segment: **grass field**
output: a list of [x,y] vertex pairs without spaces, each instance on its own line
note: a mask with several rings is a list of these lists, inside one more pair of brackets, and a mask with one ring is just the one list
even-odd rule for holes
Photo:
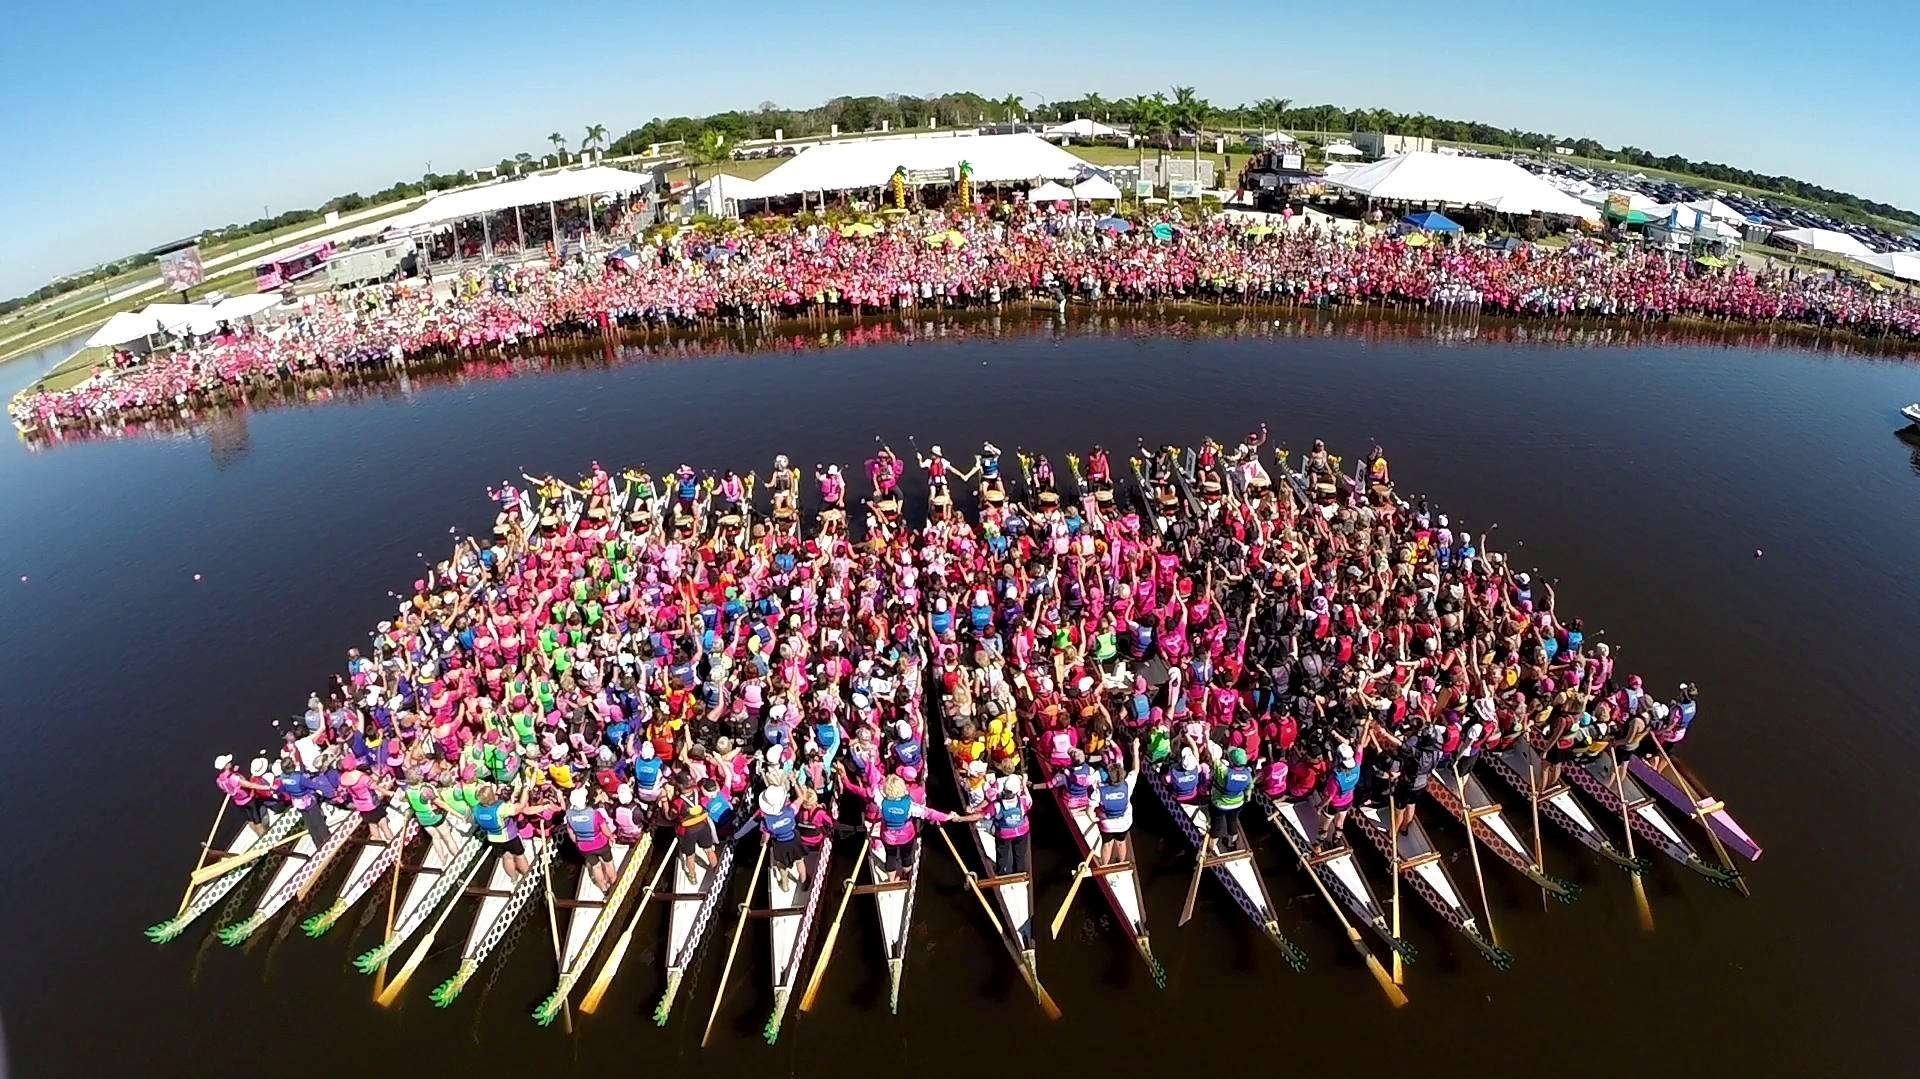
[[[112,313],[144,307],[161,293],[151,293],[95,311],[70,317],[45,327],[34,334],[8,345],[0,354],[0,362],[78,334],[104,322]],[[84,379],[92,362],[77,354],[48,371],[35,385],[45,389],[60,389]],[[230,296],[255,292],[255,280],[252,267],[247,265],[209,280],[195,291],[220,291]]]

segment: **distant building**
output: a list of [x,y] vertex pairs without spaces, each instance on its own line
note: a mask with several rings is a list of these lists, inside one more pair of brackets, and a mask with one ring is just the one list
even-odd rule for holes
[[1563,145],[1557,145],[1552,149],[1556,155],[1565,156],[1571,156],[1575,153],[1572,147]]
[[1350,139],[1351,143],[1369,157],[1376,159],[1416,152],[1434,152],[1433,140],[1427,137],[1398,135],[1372,132],[1355,132]]

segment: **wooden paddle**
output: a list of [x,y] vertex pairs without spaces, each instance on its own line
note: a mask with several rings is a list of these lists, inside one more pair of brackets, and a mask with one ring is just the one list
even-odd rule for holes
[[190,890],[261,858],[273,851],[308,836],[304,829],[300,829],[271,844],[257,843],[243,853],[214,862],[204,864],[190,875]]
[[580,1009],[583,1014],[592,1014],[597,1010],[604,995],[632,942],[634,934],[642,915],[656,891],[661,878],[667,869],[676,860],[674,844],[668,844],[661,861],[643,892],[640,900],[626,927],[601,967],[583,1000]]
[[1705,820],[1699,812],[1701,799],[1677,764],[1670,756],[1656,735],[1650,733],[1646,736],[1651,739],[1664,762],[1688,799],[1696,807],[1693,814],[1704,826],[1722,865],[1733,875],[1736,887],[1744,897],[1751,897],[1750,888],[1732,862],[1722,841],[1710,822]]
[[863,839],[853,872],[848,877],[835,915],[821,946],[821,951],[799,1006],[802,1012],[809,1012],[815,1000],[833,951],[844,915],[869,860],[867,845]]
[[[231,802],[231,795],[223,796],[213,822],[199,852],[194,873],[198,872],[204,865],[225,813]],[[184,892],[175,916],[176,918],[186,909],[197,886],[192,879],[193,874],[190,874],[190,882]]]
[[1483,910],[1485,914],[1489,939],[1495,946],[1500,945],[1487,895],[1478,850],[1479,841],[1475,833],[1473,807],[1468,803],[1465,792],[1465,777],[1456,773],[1458,795],[1466,821],[1466,827],[1469,837],[1469,849]]
[[[551,937],[558,973],[563,976],[565,972],[562,954],[559,929],[552,885],[552,875],[550,871],[542,874],[542,880],[549,917]],[[571,1035],[572,1031],[570,1006],[563,995],[561,1003],[564,1029]],[[591,873],[591,862],[582,866],[582,873]],[[581,917],[577,910],[573,917]]]
[[[1610,763],[1613,769],[1613,780],[1626,834],[1626,852],[1629,860],[1636,860],[1632,812],[1625,799],[1622,777],[1617,754],[1613,746],[1609,745],[1608,750]],[[1652,932],[1655,926],[1644,884],[1644,870],[1637,869],[1631,873],[1640,925],[1644,931]]]
[[413,975],[430,950],[437,934],[453,909],[457,906],[468,884],[481,867],[489,862],[489,858],[483,855],[475,858],[458,886],[445,902],[441,912],[401,969],[380,993],[376,995],[376,1003],[383,1007],[390,1006]]
[[[1390,854],[1392,874],[1391,927],[1392,936],[1397,940],[1401,935],[1400,873],[1400,860],[1398,848],[1398,826],[1397,803],[1391,792],[1389,798]],[[1392,958],[1392,980],[1397,985],[1402,985],[1404,973],[1401,957],[1396,949]]]
[[1207,834],[1203,839],[1185,897],[1182,913],[1177,924],[1182,927],[1191,919],[1197,898],[1198,887],[1210,853],[1213,838]]
[[1279,816],[1283,811],[1275,806],[1271,815],[1273,824],[1283,836],[1310,877],[1341,923],[1351,943],[1360,954],[1369,971],[1386,994],[1392,1006],[1396,1008],[1404,1007],[1408,1002],[1406,994],[1393,980],[1378,959],[1364,943],[1358,930],[1347,917],[1345,912],[1330,892],[1287,825]]
[[[1538,782],[1536,765],[1530,752],[1529,757],[1529,781],[1533,831],[1533,849],[1535,868],[1545,875],[1542,845],[1543,841],[1540,820],[1540,804],[1541,792]],[[1541,897],[1544,912],[1549,907],[1546,887],[1542,884]]]
[[1020,969],[1031,991],[1050,1020],[1058,1020],[1062,1013],[1009,937],[992,905],[978,885],[976,874],[967,866],[944,829],[936,827],[934,831],[939,834],[958,867],[963,873],[966,883],[986,914],[995,932]]
[[760,873],[771,841],[763,836],[749,880],[746,894],[741,903],[734,933],[731,940],[713,1003],[701,1042],[703,1048],[707,1045],[725,994],[727,983],[737,950],[747,922],[752,897],[759,883]]
[[[405,854],[404,845],[395,857],[393,866],[385,924],[382,940],[389,939],[392,935],[397,902],[397,895]],[[375,986],[376,996],[384,990],[387,965],[387,957],[383,955],[382,962],[376,973]],[[409,832],[403,831],[402,836],[409,836]],[[431,844],[434,840],[430,834],[428,838]]]
[[[1070,887],[1050,926],[1050,934],[1052,938],[1057,939],[1063,927],[1068,912],[1082,882],[1088,874],[1091,867],[1091,852],[1088,859],[1082,861],[1077,868],[1071,882]],[[1075,822],[1069,821],[1070,826]]]

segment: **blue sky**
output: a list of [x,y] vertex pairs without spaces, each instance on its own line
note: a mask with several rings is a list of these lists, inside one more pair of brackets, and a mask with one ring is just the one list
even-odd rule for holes
[[1429,5],[1365,2],[1340,5],[1137,3],[794,4],[528,3],[91,3],[25,3],[10,9],[0,47],[0,297],[32,289],[50,277],[207,227],[316,204],[347,190],[374,191],[399,178],[484,164],[598,121],[617,136],[656,115],[696,114],[771,101],[803,107],[842,93],[927,93],[967,87],[991,95],[1115,97],[1189,83],[1218,105],[1275,96],[1473,119],[1782,172],[1908,207],[1920,207],[1920,66],[1912,7],[1887,0],[1855,0],[1839,18],[1780,0],[1550,4],[1512,0],[1458,0],[1436,21]]

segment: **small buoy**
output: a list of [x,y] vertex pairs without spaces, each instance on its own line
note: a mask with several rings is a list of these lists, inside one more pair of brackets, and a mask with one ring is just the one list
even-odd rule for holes
[[1762,557],[1763,553],[1761,549],[1756,548],[1754,552],[1754,557],[1758,558]]
[[26,583],[29,579],[27,575],[23,575],[19,578],[22,583]]
[[197,582],[202,580],[202,575],[196,572],[193,576],[193,580]]

